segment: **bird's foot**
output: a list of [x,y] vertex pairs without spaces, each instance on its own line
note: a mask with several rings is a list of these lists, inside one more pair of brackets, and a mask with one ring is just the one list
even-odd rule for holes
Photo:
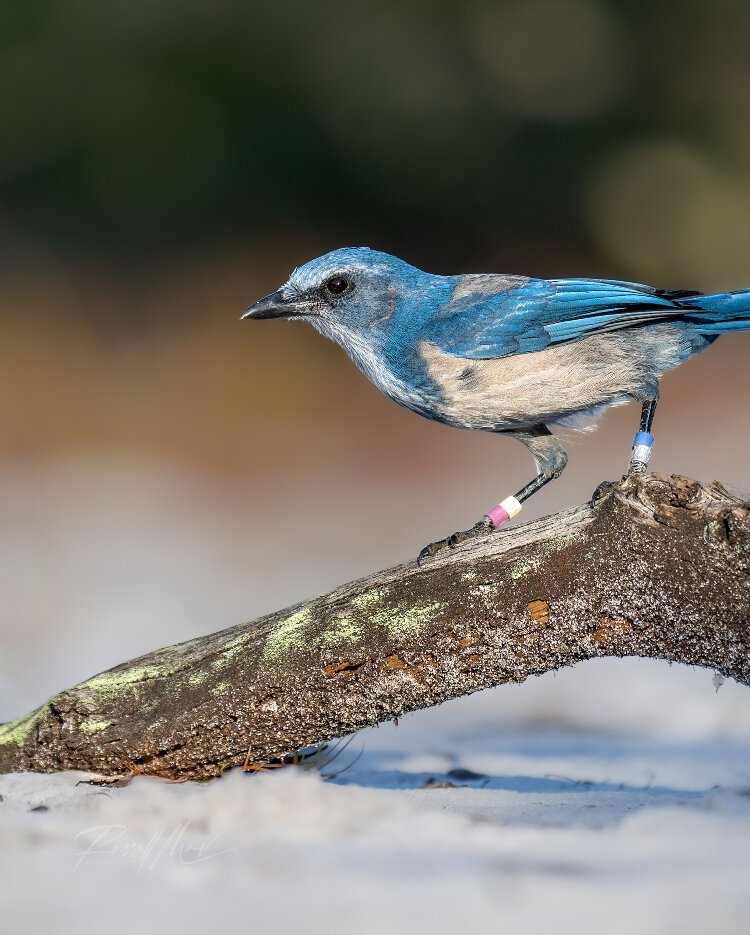
[[417,559],[417,564],[421,565],[426,558],[431,557],[446,549],[453,549],[467,540],[485,536],[512,519],[522,510],[521,502],[515,497],[511,496],[506,498],[490,510],[469,530],[457,532],[446,538],[430,544],[421,550]]
[[483,517],[483,519],[476,523],[471,529],[457,532],[445,538],[432,543],[423,548],[417,557],[417,564],[421,565],[425,559],[432,557],[442,551],[454,549],[464,542],[476,538],[482,537],[493,531],[493,525],[489,517]]
[[591,496],[591,505],[595,504],[605,497],[617,486],[617,482],[605,481],[600,483]]

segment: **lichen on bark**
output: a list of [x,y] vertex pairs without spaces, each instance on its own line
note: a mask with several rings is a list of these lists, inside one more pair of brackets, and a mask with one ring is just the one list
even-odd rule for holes
[[0,771],[78,769],[106,774],[143,773],[179,778],[206,778],[246,761],[260,763],[444,700],[597,656],[641,655],[708,667],[750,684],[750,507],[746,496],[718,484],[705,486],[685,478],[644,475],[613,486],[594,502],[465,545],[420,567],[408,562],[266,618],[157,651],[116,667],[55,696],[30,715],[0,727]]

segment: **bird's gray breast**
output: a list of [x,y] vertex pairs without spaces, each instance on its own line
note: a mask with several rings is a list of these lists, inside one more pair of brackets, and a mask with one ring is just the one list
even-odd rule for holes
[[678,330],[666,325],[651,328],[594,336],[578,341],[548,347],[541,351],[490,359],[463,358],[450,355],[428,341],[420,342],[419,352],[429,375],[440,392],[439,418],[460,427],[489,430],[549,422],[553,423],[624,401],[628,397],[645,398],[653,391],[662,373],[680,361],[683,338]]

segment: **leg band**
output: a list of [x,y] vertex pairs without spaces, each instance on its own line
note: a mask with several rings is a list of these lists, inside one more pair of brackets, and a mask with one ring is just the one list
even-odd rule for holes
[[635,438],[631,455],[631,468],[637,473],[644,472],[649,463],[654,442],[654,438],[650,433],[644,432],[638,432]]
[[520,513],[522,509],[522,504],[513,496],[507,498],[484,514],[490,521],[495,529],[497,528],[510,520]]

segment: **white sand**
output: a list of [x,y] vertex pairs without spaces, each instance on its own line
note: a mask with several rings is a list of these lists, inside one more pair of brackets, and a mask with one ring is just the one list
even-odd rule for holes
[[[670,708],[687,687],[704,702],[688,702],[703,724],[688,740],[652,723],[647,740],[626,733],[628,715],[607,735],[590,729],[534,728],[511,734],[493,714],[492,705],[503,706],[503,689],[403,719],[398,728],[388,725],[359,734],[328,770],[345,767],[363,750],[359,760],[332,781],[294,767],[263,775],[231,774],[208,784],[172,784],[142,777],[124,788],[101,789],[78,783],[83,774],[0,776],[0,870],[3,931],[35,934],[55,926],[66,932],[198,932],[229,925],[255,931],[372,932],[491,932],[746,933],[750,902],[750,716],[733,739],[717,739],[720,725],[706,726],[720,698],[743,690],[729,683],[715,696],[707,673],[665,668],[649,674],[671,688]],[[478,778],[452,771],[471,770]]]

